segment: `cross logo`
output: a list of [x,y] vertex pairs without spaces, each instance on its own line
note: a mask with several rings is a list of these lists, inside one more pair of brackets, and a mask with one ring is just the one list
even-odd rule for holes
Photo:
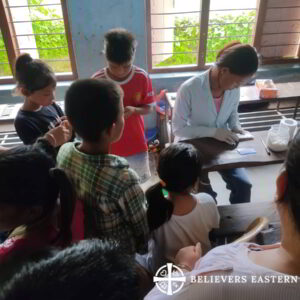
[[158,269],[158,270],[155,275],[153,280],[155,283],[158,289],[163,293],[168,295],[172,295],[176,293],[181,290],[186,280],[186,278],[184,274],[180,268],[175,265],[171,263],[167,263],[167,264]]

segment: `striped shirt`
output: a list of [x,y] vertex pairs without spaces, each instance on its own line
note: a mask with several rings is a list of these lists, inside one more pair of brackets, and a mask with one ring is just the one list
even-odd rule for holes
[[91,155],[80,152],[76,147],[80,143],[66,143],[61,147],[57,157],[58,166],[64,169],[74,182],[77,198],[82,201],[84,209],[84,237],[89,238],[93,237],[114,239],[119,241],[125,252],[130,254],[147,251],[148,230],[147,218],[146,214],[147,208],[147,204],[145,196],[139,185],[139,179],[136,173],[131,169],[125,159],[114,155],[107,154]]

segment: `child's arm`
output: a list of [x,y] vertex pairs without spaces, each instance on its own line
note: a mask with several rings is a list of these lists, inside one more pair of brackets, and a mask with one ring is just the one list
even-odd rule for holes
[[127,189],[124,194],[125,215],[126,215],[128,223],[130,224],[133,235],[135,240],[136,252],[143,253],[147,252],[149,229],[147,219],[147,202],[144,193],[139,184],[134,184]]
[[149,104],[146,104],[138,107],[130,106],[126,106],[124,109],[124,115],[125,119],[126,119],[133,114],[145,115],[153,111],[153,107]]
[[132,115],[133,114],[145,115],[152,112],[155,108],[150,104],[155,101],[153,88],[152,87],[152,82],[148,75],[144,77],[143,82],[141,85],[142,86],[141,95],[141,100],[140,100],[138,105],[136,106],[126,106],[124,109],[124,115],[125,119]]

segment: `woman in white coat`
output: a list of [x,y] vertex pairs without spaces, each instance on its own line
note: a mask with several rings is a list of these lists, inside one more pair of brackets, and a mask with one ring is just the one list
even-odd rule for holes
[[[205,137],[211,137],[230,144],[235,144],[238,140],[236,133],[244,133],[239,123],[238,112],[238,107],[240,96],[240,91],[239,87],[250,79],[255,73],[258,67],[258,58],[256,50],[252,46],[238,42],[232,42],[224,47],[218,54],[216,63],[207,71],[190,79],[183,83],[178,91],[173,114],[173,133],[175,136],[175,141]],[[251,190],[252,186],[244,169],[239,168],[237,169],[224,170],[219,172],[231,191],[229,203],[239,203],[250,202]],[[209,185],[208,192],[216,199],[216,194]],[[207,176],[206,181],[209,181]]]

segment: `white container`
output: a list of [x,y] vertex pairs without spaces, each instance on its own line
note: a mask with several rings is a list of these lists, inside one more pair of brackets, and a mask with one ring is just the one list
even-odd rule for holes
[[278,125],[274,125],[269,129],[267,139],[267,145],[271,150],[275,152],[279,152],[287,150],[289,141],[290,139],[290,135],[289,128],[283,126],[279,126],[279,123]]

